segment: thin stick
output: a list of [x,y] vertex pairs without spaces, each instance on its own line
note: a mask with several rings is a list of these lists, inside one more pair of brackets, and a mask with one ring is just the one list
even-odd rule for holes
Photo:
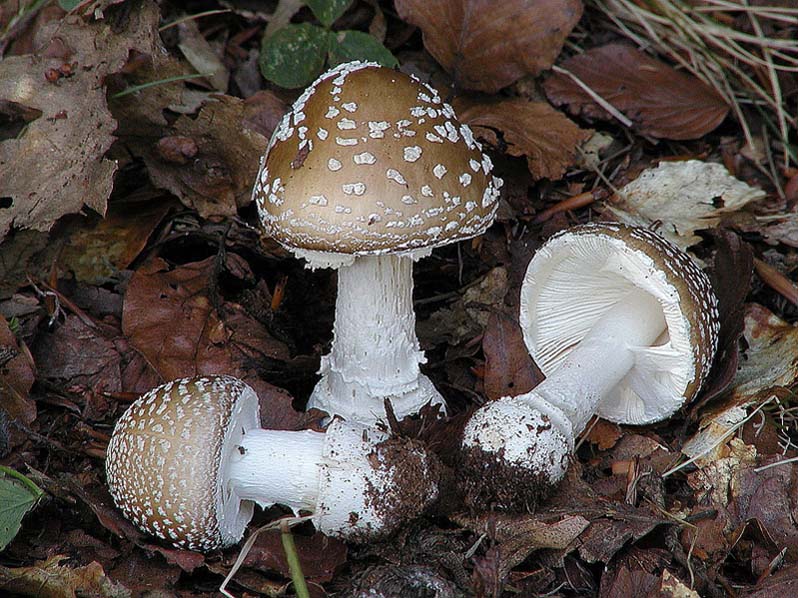
[[764,408],[763,407],[777,398],[775,395],[761,404],[746,417],[731,428],[725,433],[714,443],[705,450],[682,463],[674,467],[662,474],[663,479],[678,471],[708,454],[738,430]]
[[565,75],[569,77],[599,105],[625,126],[632,128],[633,122],[606,100],[575,75],[566,69],[555,65],[551,68],[556,73]]
[[185,22],[208,16],[227,13],[231,12],[231,9],[218,9],[214,10],[211,10],[183,17],[159,27],[159,33]]

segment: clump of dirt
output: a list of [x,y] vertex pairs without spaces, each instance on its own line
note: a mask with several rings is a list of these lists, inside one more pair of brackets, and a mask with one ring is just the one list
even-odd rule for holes
[[[487,508],[501,510],[534,512],[539,504],[553,489],[549,475],[537,470],[510,463],[504,458],[504,448],[499,451],[486,451],[477,446],[471,446],[463,449],[458,469],[461,473],[460,482],[466,504],[471,508],[483,511]],[[537,450],[533,445],[529,451]],[[556,457],[552,453],[551,460]]]
[[390,488],[379,490],[375,488],[369,488],[366,500],[368,505],[376,510],[386,522],[385,529],[396,529],[430,507],[438,498],[441,478],[443,474],[443,466],[437,457],[425,449],[423,444],[417,440],[393,436],[378,444],[369,459],[375,468],[385,471],[391,478]]

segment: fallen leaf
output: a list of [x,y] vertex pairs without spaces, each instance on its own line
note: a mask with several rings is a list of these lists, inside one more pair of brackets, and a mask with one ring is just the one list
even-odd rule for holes
[[671,573],[668,569],[664,569],[661,576],[660,586],[659,590],[661,598],[700,598],[699,594],[695,591],[691,589]]
[[18,420],[25,425],[29,425],[35,420],[37,412],[36,403],[30,398],[29,393],[35,379],[34,369],[26,348],[21,345],[3,317],[0,315],[0,410],[4,411],[12,420]]
[[738,368],[739,357],[738,344],[744,330],[745,310],[745,300],[750,290],[753,271],[753,253],[751,247],[733,232],[723,229],[714,229],[713,234],[716,246],[714,265],[711,274],[711,283],[717,297],[720,325],[717,351],[713,366],[700,394],[700,398],[691,405],[690,410],[691,415],[696,414],[706,403],[726,390],[732,382]]
[[452,345],[456,345],[481,333],[486,326],[493,310],[501,308],[508,289],[508,273],[504,267],[499,266],[491,270],[476,284],[469,287],[457,301],[450,306],[442,308],[432,313],[428,319],[419,321],[417,327],[418,335],[425,347],[447,342]]
[[583,6],[580,0],[506,0],[499,2],[484,0],[398,0],[395,4],[399,17],[422,29],[424,46],[442,66],[453,75],[457,87],[494,93],[526,75],[536,75],[551,66],[559,54],[565,40],[582,15]]
[[286,345],[272,337],[262,324],[247,314],[239,304],[212,299],[211,290],[215,288],[214,269],[215,257],[171,269],[164,260],[157,258],[146,263],[136,271],[130,281],[124,302],[122,327],[131,344],[165,380],[205,374],[229,374],[244,380],[254,389],[260,398],[262,423],[266,428],[295,429],[302,426],[302,415],[291,408],[292,398],[289,393],[268,383],[258,375],[256,369],[270,362],[285,362],[290,356]]
[[750,598],[781,598],[798,595],[798,564],[791,564],[767,578],[747,595]]
[[730,404],[744,405],[771,394],[775,388],[791,388],[798,379],[798,327],[786,322],[759,304],[747,304],[746,309],[744,336],[748,344],[748,348],[731,385]]
[[596,445],[601,450],[606,450],[615,446],[619,439],[623,437],[623,433],[620,427],[616,424],[599,418],[598,421],[593,425],[588,426],[588,432],[585,438],[591,443]]
[[120,270],[127,268],[144,248],[152,232],[165,216],[172,205],[180,205],[173,201],[166,201],[162,199],[143,205],[135,203],[128,206],[115,204],[110,207],[106,217],[95,222],[93,226],[77,227],[73,229],[63,250],[60,262],[74,273],[76,280],[96,285],[101,285],[118,275]]
[[591,136],[591,132],[580,128],[560,112],[544,102],[534,102],[521,98],[514,98],[484,103],[460,98],[453,103],[461,122],[468,124],[474,131],[475,135],[495,147],[502,147],[497,132],[502,134],[501,140],[506,146],[506,153],[515,156],[525,156],[530,171],[535,178],[561,179],[568,167],[576,163],[577,147]]
[[[740,438],[732,438],[720,447],[717,453],[709,458],[697,460],[701,468],[691,473],[687,477],[688,484],[695,490],[706,496],[712,504],[720,508],[726,508],[731,498],[730,488],[734,477],[740,469],[753,467],[756,462],[756,450],[754,446],[745,444]],[[686,445],[686,450],[692,451],[690,445]]]
[[581,515],[569,515],[555,521],[546,521],[541,516],[533,515],[512,516],[491,514],[471,520],[460,520],[459,523],[479,534],[487,533],[493,535],[498,545],[497,555],[498,561],[496,565],[499,579],[503,578],[513,569],[535,551],[543,549],[565,550],[571,546],[580,535],[591,523]]
[[48,242],[48,234],[32,230],[13,230],[0,242],[0,298],[6,298],[12,295],[21,287],[28,283],[28,277],[46,278],[50,266],[57,257],[60,248],[60,244]]
[[[303,574],[314,583],[323,583],[331,580],[336,570],[347,562],[347,547],[345,543],[318,533],[308,536],[294,533],[293,537]],[[260,533],[246,556],[241,566],[259,571],[275,571],[287,578],[291,576],[284,549],[281,542],[280,531],[269,531]],[[232,554],[218,565],[217,571],[226,575],[239,554]]]
[[204,74],[215,90],[223,93],[227,91],[229,72],[215,50],[201,33],[195,20],[185,20],[177,25],[179,36],[178,46],[188,62],[193,66],[197,73]]
[[58,555],[29,567],[9,568],[0,566],[0,590],[10,594],[14,593],[41,598],[77,598],[81,596],[92,596],[98,598],[130,598],[132,593],[124,587],[108,578],[99,563],[94,562],[82,567],[70,567],[61,564],[68,557]]
[[765,197],[765,191],[752,187],[730,175],[723,165],[693,160],[675,162],[661,162],[657,167],[646,170],[636,179],[622,188],[607,206],[610,211],[627,224],[649,227],[654,221],[662,223],[657,232],[684,250],[701,240],[694,231],[715,228],[724,213],[737,211],[748,203]]
[[[729,110],[722,97],[713,89],[695,77],[677,70],[626,44],[610,44],[586,51],[565,61],[561,66],[633,122],[640,133],[654,137],[678,140],[697,139],[716,128],[725,118]],[[612,118],[574,79],[559,71],[544,82],[544,89],[550,101],[557,105],[567,104],[570,113],[590,118],[608,119]]]
[[[751,466],[738,468],[734,471],[730,486],[730,495],[729,510],[738,526],[752,520],[757,520],[770,535],[778,548],[788,547],[788,557],[792,562],[798,555],[798,528],[794,525],[798,512],[795,505],[798,496],[798,484],[795,477],[795,462],[760,469]],[[780,455],[763,460],[762,465],[768,465],[782,460]]]
[[41,378],[59,382],[69,385],[77,385],[112,392],[127,390],[122,388],[121,379],[122,358],[116,348],[113,341],[88,325],[76,315],[68,315],[64,322],[45,334],[40,335],[32,348],[33,355]]
[[627,542],[641,538],[660,525],[672,523],[673,522],[652,516],[650,512],[643,508],[637,508],[621,503],[617,503],[612,506],[608,506],[600,518],[588,517],[591,521],[591,525],[580,537],[579,555],[586,561],[590,563],[600,562],[609,563],[612,558]]
[[217,95],[203,106],[196,117],[180,116],[165,136],[191,139],[196,146],[196,154],[184,163],[165,159],[157,148],[157,144],[135,146],[143,155],[154,184],[175,194],[186,206],[196,209],[202,217],[217,215],[234,216],[238,209],[248,204],[251,199],[252,182],[256,178],[259,161],[268,143],[268,139],[245,124],[245,101],[230,96]]
[[[0,62],[0,100],[22,106],[39,114],[17,137],[0,142],[0,178],[3,182],[3,208],[0,212],[0,240],[4,237],[11,226],[46,231],[63,215],[89,209],[104,215],[117,166],[115,162],[104,157],[114,140],[115,121],[106,105],[105,76],[123,69],[131,50],[148,51],[157,32],[159,9],[153,2],[143,2],[129,12],[124,30],[116,32],[108,22],[96,21],[88,23],[78,16],[67,16],[61,21],[47,24],[40,32],[41,52],[35,55],[11,56]],[[44,76],[48,69],[58,69],[69,64],[68,74],[51,82]]]
[[487,398],[493,400],[509,396],[517,396],[528,392],[544,379],[530,356],[517,321],[503,313],[491,313],[486,327],[482,343],[485,360],[484,391]]

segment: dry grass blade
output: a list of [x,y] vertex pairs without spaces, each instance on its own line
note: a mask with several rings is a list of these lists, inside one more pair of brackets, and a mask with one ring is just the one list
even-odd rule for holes
[[[771,128],[779,134],[785,166],[797,159],[789,144],[790,129],[798,127],[796,116],[787,108],[778,73],[798,73],[798,40],[795,36],[775,37],[766,34],[762,22],[768,20],[786,27],[798,27],[798,9],[769,6],[751,6],[744,0],[709,0],[697,7],[680,0],[663,0],[653,3],[638,3],[633,0],[592,0],[592,4],[614,24],[620,33],[635,42],[638,46],[669,58],[717,90],[733,110],[743,129],[748,144],[753,147],[754,141],[750,123],[743,110],[743,106],[753,106],[763,114]],[[746,15],[752,32],[743,31],[718,18],[719,13],[730,15]]]

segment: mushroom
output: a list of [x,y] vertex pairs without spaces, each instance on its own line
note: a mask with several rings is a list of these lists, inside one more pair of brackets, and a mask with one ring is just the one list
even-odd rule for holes
[[530,262],[521,289],[520,322],[527,349],[547,378],[530,392],[519,396],[502,398],[478,409],[467,423],[462,437],[466,492],[472,500],[489,500],[504,508],[530,507],[564,476],[576,437],[594,414],[618,423],[641,425],[663,420],[696,395],[709,371],[717,345],[719,322],[717,303],[708,278],[683,251],[647,229],[612,223],[582,225],[555,235],[539,249]]
[[491,175],[492,165],[467,126],[457,122],[453,109],[432,88],[413,77],[372,63],[353,62],[340,65],[324,74],[301,95],[275,131],[263,159],[253,193],[264,228],[277,241],[313,267],[338,268],[338,284],[333,341],[329,354],[322,358],[319,381],[308,402],[308,408],[315,407],[348,420],[372,423],[385,417],[386,398],[399,419],[430,403],[445,407],[442,397],[418,367],[426,361],[415,332],[415,316],[412,304],[412,262],[431,253],[432,248],[480,235],[494,221],[501,180]]
[[384,432],[341,420],[333,421],[324,432],[260,429],[258,396],[246,383],[227,375],[178,379],[151,390],[133,403],[117,423],[107,450],[106,472],[110,491],[118,508],[142,530],[187,549],[207,551],[239,542],[257,504],[261,506],[285,505],[295,512],[312,511],[317,529],[331,536],[360,541],[391,533],[402,523],[415,516],[437,497],[438,462],[412,440],[388,437]]

